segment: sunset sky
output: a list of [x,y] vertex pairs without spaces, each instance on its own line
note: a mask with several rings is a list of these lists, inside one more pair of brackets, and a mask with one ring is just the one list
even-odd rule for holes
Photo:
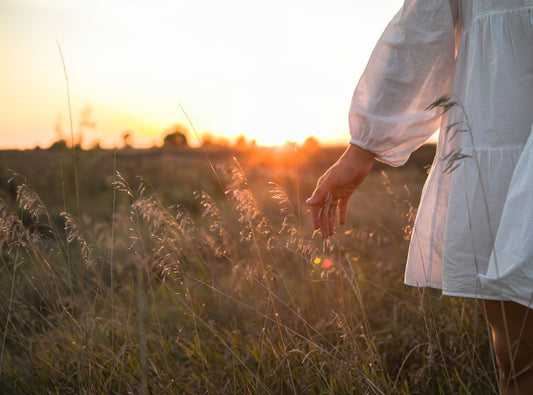
[[[56,39],[61,47],[69,76],[74,134],[81,132],[86,148],[99,140],[104,147],[121,146],[124,131],[130,131],[136,146],[160,145],[165,129],[175,123],[188,123],[178,104],[184,107],[198,131],[233,138],[241,134],[262,144],[282,144],[288,140],[300,142],[312,134],[323,141],[348,141],[347,114],[353,90],[380,33],[401,5],[401,0],[364,1],[360,0],[272,0],[268,1],[240,0],[90,0],[0,0],[0,148],[16,148],[47,147],[62,135],[70,140],[70,132],[65,78]],[[80,126],[83,119],[94,122],[92,126]]]

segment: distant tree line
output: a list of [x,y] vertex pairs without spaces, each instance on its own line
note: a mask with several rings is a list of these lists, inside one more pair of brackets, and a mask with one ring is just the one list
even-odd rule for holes
[[[190,147],[189,139],[191,135],[189,128],[185,125],[181,123],[175,123],[163,131],[162,146],[153,148],[172,149],[181,149]],[[244,135],[239,136],[232,142],[222,137],[216,137],[208,133],[204,133],[199,142],[201,147],[221,147],[232,148],[242,150],[252,149],[256,147],[256,141],[246,139]],[[96,123],[89,120],[91,114],[90,108],[86,108],[82,113],[81,121],[78,130],[77,142],[73,144],[75,148],[81,149],[82,136],[81,131],[84,127],[94,128]],[[59,124],[55,126],[59,138],[47,148],[54,150],[64,150],[68,149],[72,146],[63,135]],[[128,130],[122,133],[122,149],[133,149],[134,145],[133,132]],[[320,143],[313,137],[308,137],[300,148],[305,151],[313,151],[320,149]],[[96,142],[88,149],[101,149],[100,143]],[[286,143],[291,144],[297,147],[296,143]]]

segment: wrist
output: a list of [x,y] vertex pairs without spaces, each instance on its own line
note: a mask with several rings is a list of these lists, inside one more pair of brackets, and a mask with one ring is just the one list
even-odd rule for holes
[[363,161],[373,161],[376,156],[376,154],[355,144],[352,143],[351,142],[345,152],[345,154]]

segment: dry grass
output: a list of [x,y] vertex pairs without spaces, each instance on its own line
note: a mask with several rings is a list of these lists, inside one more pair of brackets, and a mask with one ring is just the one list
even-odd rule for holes
[[[18,176],[3,186],[4,196],[0,202],[0,322],[1,328],[0,383],[1,393],[352,393],[369,394],[497,393],[485,325],[475,305],[467,300],[443,298],[436,292],[405,287],[402,283],[408,227],[425,172],[415,167],[385,172],[374,171],[352,200],[350,227],[339,230],[328,244],[311,232],[302,200],[309,193],[316,177],[328,163],[310,164],[300,157],[270,166],[257,155],[242,156],[238,163],[228,159],[233,155],[212,155],[225,191],[221,191],[205,160],[184,151],[169,153],[120,153],[114,162],[110,153],[81,152],[79,158],[80,214],[72,215],[76,208],[67,158],[51,158],[49,152],[33,153],[27,169],[12,160],[31,153],[3,153],[17,171],[30,173],[37,160],[55,162],[55,172],[43,172],[35,182]],[[9,178],[5,163],[0,177]],[[134,177],[142,173],[151,183]],[[48,188],[39,181],[48,180]]]

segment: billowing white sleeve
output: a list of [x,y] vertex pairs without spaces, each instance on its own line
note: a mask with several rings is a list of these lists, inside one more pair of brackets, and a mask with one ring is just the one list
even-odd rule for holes
[[385,29],[374,50],[354,92],[349,115],[351,142],[376,154],[377,159],[394,166],[399,166],[406,162],[410,154],[428,139],[438,129],[440,117],[437,109],[426,110],[429,105],[442,95],[450,94],[455,62],[455,44],[454,23],[457,4],[446,0],[405,0],[404,5]]

